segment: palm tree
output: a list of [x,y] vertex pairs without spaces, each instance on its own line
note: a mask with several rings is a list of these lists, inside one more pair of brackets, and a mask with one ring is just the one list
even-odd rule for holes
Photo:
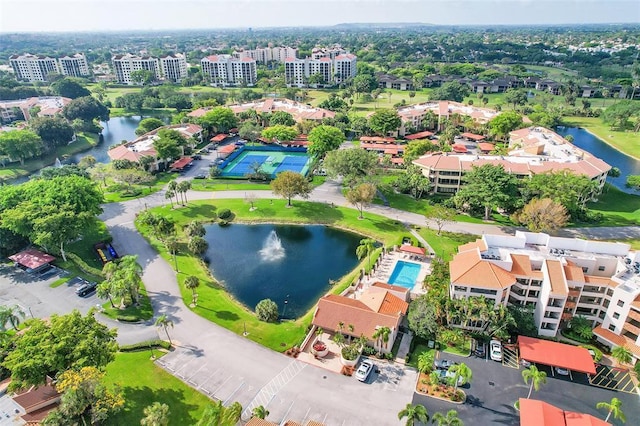
[[192,185],[190,180],[185,180],[178,183],[177,190],[182,194],[184,202],[184,204],[187,204],[187,199],[186,194],[188,190],[190,190]]
[[166,334],[169,341],[170,345],[172,345],[172,343],[168,330],[169,327],[173,328],[173,321],[170,320],[166,315],[167,314],[162,314],[157,318],[154,325],[160,328],[163,328]]
[[547,376],[546,372],[538,370],[535,365],[531,365],[529,368],[522,371],[522,376],[525,384],[529,384],[529,380],[531,380],[531,384],[527,398],[528,400],[534,388],[538,392],[538,390],[541,384],[545,384]]
[[263,406],[262,405],[255,407],[252,411],[252,416],[261,419],[265,419],[271,413]]
[[184,284],[186,288],[192,291],[192,304],[196,306],[197,298],[196,288],[200,286],[200,280],[195,276],[191,275],[186,278]]
[[422,373],[426,373],[432,369],[434,361],[435,355],[434,351],[426,351],[421,353],[418,357],[418,370]]
[[242,407],[240,403],[236,402],[227,407],[222,406],[222,401],[217,401],[206,408],[200,420],[198,421],[197,426],[235,426],[240,419],[242,412]]
[[185,227],[185,234],[189,237],[198,236],[203,238],[206,233],[206,231],[204,227],[200,221],[195,221],[195,220],[191,222]]
[[457,392],[458,384],[459,379],[462,378],[462,384],[469,383],[472,378],[472,371],[464,362],[459,364],[453,365],[449,367],[448,372],[454,373],[453,381],[454,383],[454,393]]
[[433,415],[432,422],[437,424],[439,426],[465,426],[462,420],[458,418],[458,414],[456,410],[449,410],[446,415],[441,414],[443,413],[438,412]]
[[172,236],[169,236],[165,241],[165,246],[168,252],[172,255],[176,272],[178,272],[178,267],[176,254],[178,250],[179,246],[179,243],[176,237]]
[[622,402],[620,399],[613,397],[609,403],[605,402],[600,402],[596,404],[596,409],[606,409],[608,412],[606,419],[605,417],[605,422],[608,422],[609,418],[613,414],[614,419],[618,419],[624,423],[626,422],[625,416],[621,408]]
[[143,412],[145,416],[139,423],[143,426],[167,426],[169,423],[169,406],[163,403],[155,402],[153,404],[144,408]]
[[116,308],[116,307],[113,301],[111,291],[112,290],[111,285],[108,281],[104,281],[99,284],[98,285],[96,289],[96,293],[99,298],[108,298],[112,308]]
[[382,352],[383,342],[385,347],[386,347],[389,340],[389,336],[391,331],[389,327],[383,326],[385,327],[381,327],[377,328],[372,337],[377,340],[376,341],[376,345],[377,344],[379,348],[379,352]]
[[417,421],[424,423],[429,422],[429,416],[426,408],[422,405],[413,405],[410,403],[408,403],[405,408],[401,410],[398,414],[398,419],[401,420],[406,417],[407,419],[404,426],[414,426]]
[[632,359],[632,355],[630,351],[624,346],[619,346],[615,348],[611,351],[611,353],[612,357],[621,364],[627,364],[631,363]]
[[349,333],[349,344],[351,344],[351,340],[354,333],[355,327],[353,324],[349,324],[348,327]]
[[0,329],[4,331],[6,328],[7,323],[10,323],[12,327],[16,330],[18,325],[20,324],[21,320],[25,318],[25,314],[23,310],[17,305],[11,306],[0,306]]
[[188,247],[191,252],[196,255],[201,255],[207,251],[208,245],[207,241],[203,238],[198,236],[194,236],[190,238],[187,244]]
[[177,199],[177,192],[178,182],[175,180],[173,180],[169,182],[167,186],[167,192],[172,192],[176,197],[176,201]]
[[356,254],[359,260],[363,258],[366,255],[368,259],[367,269],[371,269],[370,255],[374,248],[376,241],[373,239],[368,238],[360,240],[360,245],[356,248]]
[[171,204],[172,209],[173,207],[173,198],[175,195],[174,191],[168,190],[165,193],[165,199],[169,199]]

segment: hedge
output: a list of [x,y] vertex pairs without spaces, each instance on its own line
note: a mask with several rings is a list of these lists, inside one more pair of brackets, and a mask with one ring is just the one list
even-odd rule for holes
[[73,262],[83,271],[88,274],[90,274],[99,277],[103,276],[102,270],[93,267],[89,265],[82,259],[74,253],[67,253],[66,256]]
[[137,343],[128,345],[119,345],[119,351],[124,352],[129,352],[149,350],[150,347],[155,349],[160,348],[167,349],[167,350],[171,348],[171,344],[167,341],[157,339],[151,340]]

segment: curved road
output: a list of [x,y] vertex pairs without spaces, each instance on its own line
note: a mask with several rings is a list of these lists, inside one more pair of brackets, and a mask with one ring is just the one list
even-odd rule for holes
[[[351,378],[328,372],[274,352],[214,324],[192,312],[182,301],[174,270],[155,251],[136,230],[133,223],[136,213],[146,208],[167,203],[162,191],[141,199],[105,205],[101,218],[106,224],[113,237],[115,247],[121,254],[136,254],[143,269],[143,279],[156,315],[166,314],[175,324],[170,332],[177,349],[161,359],[158,363],[197,389],[224,402],[238,401],[248,410],[255,405],[264,405],[272,412],[268,420],[279,421],[291,418],[299,422],[312,419],[328,424],[369,425],[373,424],[398,425],[397,412],[412,400],[415,372],[391,368],[382,372],[374,383],[362,384]],[[640,238],[640,226],[621,228],[589,228],[568,230],[565,234],[590,238]],[[310,197],[312,201],[348,206],[336,182],[327,182],[314,190]],[[189,191],[188,200],[219,198],[243,198],[247,192],[258,198],[276,198],[271,191],[243,191],[199,192]],[[513,233],[513,228],[484,224],[452,223],[444,228],[448,231],[478,234],[487,233]],[[407,224],[425,225],[424,216],[372,204],[368,211],[401,221]],[[140,329],[152,327],[136,326],[120,327],[121,333],[143,334]]]

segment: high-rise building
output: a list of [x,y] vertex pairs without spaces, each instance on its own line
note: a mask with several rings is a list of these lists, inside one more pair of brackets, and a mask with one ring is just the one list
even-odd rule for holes
[[215,86],[238,85],[246,85],[251,86],[255,84],[257,80],[257,75],[256,60],[249,57],[235,58],[230,55],[212,55],[202,59],[201,64],[203,75]]
[[81,53],[77,53],[73,55],[67,55],[59,58],[58,62],[59,66],[60,74],[67,76],[78,77],[85,77],[90,75],[88,64],[85,55]]
[[10,63],[14,70],[17,79],[31,82],[40,81],[47,81],[47,75],[53,73],[58,73],[58,67],[56,59],[48,56],[28,54],[21,55],[14,55],[10,56]]
[[131,85],[136,83],[131,79],[131,75],[134,71],[143,70],[150,71],[156,80],[160,78],[160,64],[158,59],[148,56],[138,56],[130,54],[123,55],[116,55],[112,58],[113,66],[116,76],[116,80],[118,83]]
[[163,79],[178,83],[187,77],[187,62],[185,57],[183,54],[177,53],[159,57]]
[[297,58],[297,49],[284,46],[279,47],[270,47],[247,50],[234,51],[232,56],[238,59],[249,58],[254,59],[256,62],[265,63],[272,61],[283,63],[287,58]]
[[285,59],[285,81],[288,86],[296,86],[301,87],[305,85],[317,86],[338,84],[356,75],[356,67],[357,59],[355,55],[347,53],[332,55],[332,51],[321,54],[316,52],[315,57],[303,59],[289,58]]

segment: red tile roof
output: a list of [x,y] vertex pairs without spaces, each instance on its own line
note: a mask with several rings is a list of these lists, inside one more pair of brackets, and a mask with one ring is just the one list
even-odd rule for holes
[[481,259],[480,252],[476,249],[457,254],[450,263],[450,275],[452,284],[457,284],[482,288],[487,288],[499,290],[513,285],[516,281],[514,275],[489,261]]
[[518,344],[521,358],[531,362],[557,367],[590,374],[596,374],[595,366],[592,358],[587,349],[581,347],[539,339],[523,336],[518,336]]
[[416,254],[424,256],[426,254],[426,250],[423,248],[404,244],[406,245],[402,245],[399,247],[399,251]]
[[228,145],[218,148],[218,153],[225,154],[229,154],[236,150],[236,146],[234,145]]
[[467,132],[461,134],[462,137],[476,141],[480,141],[486,139],[486,137],[482,135],[475,134]]
[[461,153],[465,153],[468,151],[466,147],[467,146],[465,146],[461,144],[454,144],[452,147],[453,151]]
[[431,137],[435,133],[433,133],[429,131],[424,131],[420,132],[405,136],[405,139],[410,140],[425,139]]
[[381,282],[374,282],[371,286],[393,291],[398,292],[404,293],[408,293],[409,292],[409,288],[403,287]]
[[36,269],[55,260],[55,257],[35,249],[28,249],[8,257],[15,262],[27,268],[32,269]]
[[221,142],[228,137],[230,136],[228,135],[223,133],[215,136],[210,139],[213,142]]
[[588,414],[566,411],[542,401],[531,399],[519,398],[520,416],[520,426],[604,426],[611,424]]
[[494,144],[485,142],[480,142],[479,144],[478,142],[478,147],[481,151],[485,152],[489,152],[493,151],[495,147]]
[[636,345],[635,342],[630,339],[612,332],[610,330],[606,329],[601,326],[597,326],[599,327],[594,328],[593,333],[616,346],[626,347],[635,357],[640,359],[640,346]]
[[190,157],[183,157],[171,164],[170,168],[175,169],[182,169],[189,164],[193,162],[193,159]]

